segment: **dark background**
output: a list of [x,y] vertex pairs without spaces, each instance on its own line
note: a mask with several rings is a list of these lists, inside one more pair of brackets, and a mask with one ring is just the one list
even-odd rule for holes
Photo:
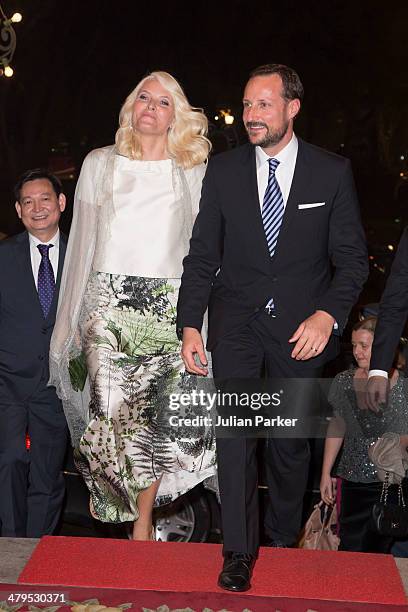
[[[296,132],[306,140],[351,158],[370,248],[372,273],[362,301],[376,301],[382,289],[393,251],[408,217],[408,184],[406,178],[408,151],[408,107],[406,100],[408,89],[408,1],[351,0],[309,1],[284,0],[196,2],[120,0],[3,0],[2,5],[7,17],[20,10],[24,20],[14,26],[17,36],[17,48],[12,64],[16,74],[11,78],[0,77],[0,231],[11,234],[21,230],[13,206],[12,185],[21,171],[41,165],[62,173],[65,188],[71,203],[75,183],[84,155],[93,148],[113,142],[120,108],[127,94],[148,71],[158,69],[168,70],[182,83],[192,104],[204,108],[212,123],[212,138],[218,150],[242,141],[244,137],[240,120],[242,91],[249,71],[260,63],[277,62],[289,64],[300,73],[306,93],[301,115],[296,123]],[[237,120],[228,132],[219,128],[213,117],[219,108],[230,108]],[[70,210],[64,216],[63,229],[69,229]]]

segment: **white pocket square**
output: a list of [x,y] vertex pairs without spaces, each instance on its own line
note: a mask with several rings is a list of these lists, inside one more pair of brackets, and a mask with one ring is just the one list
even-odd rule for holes
[[300,204],[298,205],[298,209],[306,209],[320,207],[325,205],[327,203],[323,202],[319,202],[315,203],[310,203]]

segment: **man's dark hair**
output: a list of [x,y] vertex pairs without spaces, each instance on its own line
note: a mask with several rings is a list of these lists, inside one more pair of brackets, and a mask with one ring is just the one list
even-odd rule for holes
[[278,64],[265,64],[254,69],[249,76],[250,79],[258,76],[269,76],[275,74],[279,75],[281,78],[283,86],[283,97],[287,100],[299,99],[301,102],[304,95],[304,89],[300,79],[296,71],[286,65]]
[[30,181],[41,179],[46,179],[50,182],[55,193],[58,198],[62,191],[62,185],[59,179],[54,175],[47,170],[40,168],[36,168],[27,171],[20,176],[17,182],[14,187],[14,194],[16,201],[20,201],[21,194],[21,190],[24,184]]

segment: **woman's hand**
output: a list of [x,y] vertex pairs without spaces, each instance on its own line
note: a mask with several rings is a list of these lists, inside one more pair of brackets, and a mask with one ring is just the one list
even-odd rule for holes
[[320,492],[322,500],[327,504],[331,505],[335,502],[336,496],[336,478],[331,477],[330,474],[322,474],[320,485]]

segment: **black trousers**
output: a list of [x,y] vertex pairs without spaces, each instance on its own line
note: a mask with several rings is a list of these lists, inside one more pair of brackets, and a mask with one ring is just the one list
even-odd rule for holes
[[[259,530],[257,445],[259,439],[248,437],[223,437],[217,435],[218,478],[220,488],[224,551],[246,552],[256,554],[259,544]],[[293,378],[313,378],[321,375],[321,368],[313,368],[313,363],[299,362],[289,357],[274,334],[274,327],[278,322],[262,312],[244,327],[220,339],[212,351],[214,378],[219,379],[260,379],[264,372],[266,377]],[[270,504],[265,519],[265,532],[269,538],[291,546],[296,541],[301,524],[303,498],[307,482],[310,454],[307,438],[270,438],[266,440],[265,467]]]
[[[54,389],[45,387],[37,391],[30,399],[23,403],[0,401],[0,513],[1,535],[11,537],[25,537],[36,538],[53,533],[57,524],[63,501],[65,490],[64,480],[61,472],[68,438],[68,431],[61,403],[57,397]],[[30,450],[26,448],[26,431],[29,435],[31,443]]]
[[371,518],[372,506],[379,501],[382,488],[382,483],[378,482],[370,483],[358,483],[346,480],[342,480],[341,495],[341,507],[339,519],[340,525],[340,541],[339,550],[359,552],[382,553],[388,553],[391,547],[393,539],[385,536],[381,536],[374,528]]

